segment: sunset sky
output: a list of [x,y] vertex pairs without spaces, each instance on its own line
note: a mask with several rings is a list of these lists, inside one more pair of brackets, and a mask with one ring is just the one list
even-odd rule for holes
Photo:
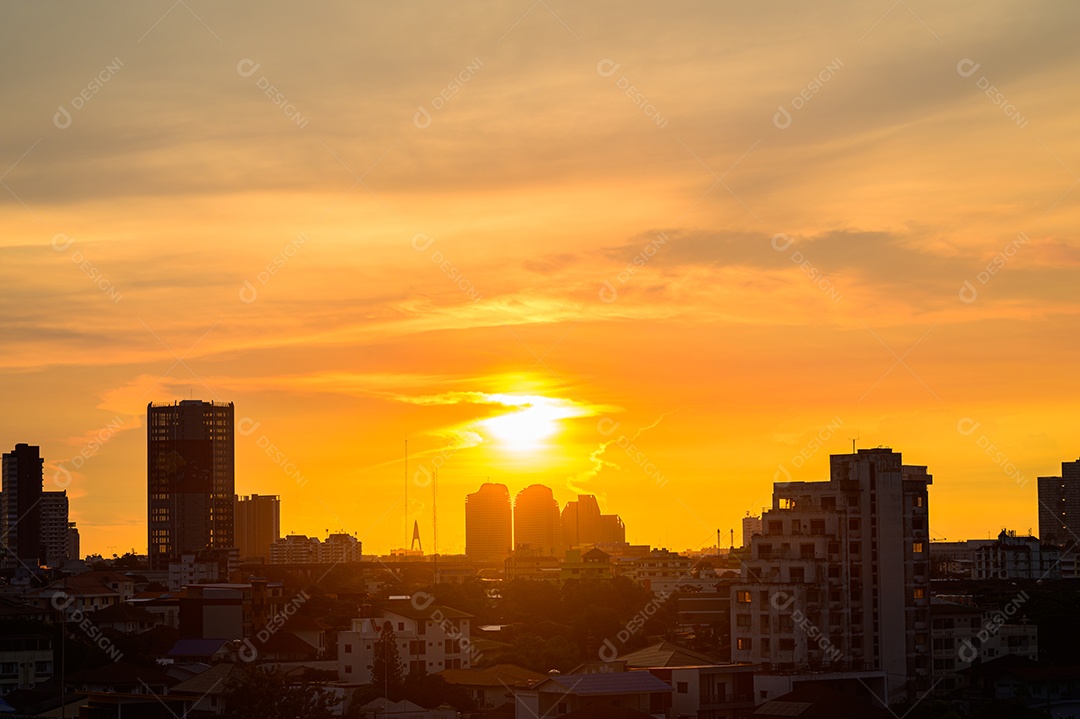
[[189,398],[236,402],[236,490],[282,496],[282,533],[355,532],[371,555],[406,542],[405,488],[428,549],[433,508],[426,473],[439,463],[439,551],[464,550],[464,495],[490,479],[516,493],[531,483],[547,483],[561,503],[587,492],[626,521],[628,541],[680,549],[707,546],[767,504],[774,478],[827,479],[829,454],[883,445],[930,469],[931,536],[953,540],[1038,528],[1035,479],[1080,456],[1080,281],[1079,5],[1067,2],[587,3],[544,0],[517,2],[298,3],[166,1],[96,4],[5,3],[0,10],[0,275],[2,314],[0,445],[39,444],[46,461],[45,489],[67,486],[85,554],[146,550],[146,404]]

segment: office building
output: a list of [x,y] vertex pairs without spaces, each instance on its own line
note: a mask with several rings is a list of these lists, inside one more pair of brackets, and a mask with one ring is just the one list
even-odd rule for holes
[[253,494],[249,496],[236,496],[234,508],[235,539],[241,558],[246,561],[261,560],[269,563],[271,545],[280,538],[280,498],[276,495],[263,495]]
[[484,483],[477,492],[467,495],[465,507],[465,525],[466,541],[465,554],[469,560],[484,562],[504,562],[513,548],[510,493],[504,484]]
[[561,555],[561,527],[559,507],[553,496],[551,489],[542,485],[535,484],[524,489],[516,496],[514,508],[514,552],[544,556]]
[[625,543],[625,527],[619,515],[605,515],[601,513],[598,503],[594,495],[579,495],[577,500],[568,502],[561,515],[562,538],[565,547],[572,548],[602,544],[608,545]]
[[170,562],[179,561],[183,554],[200,553],[208,549],[226,549],[234,547],[234,407],[232,403],[205,402],[198,400],[184,400],[169,404],[150,404],[147,409],[148,471],[148,551],[151,570],[168,570]]
[[762,514],[763,534],[752,537],[739,582],[732,584],[732,661],[766,663],[784,672],[875,672],[875,683],[891,702],[912,699],[930,688],[930,631],[928,488],[933,479],[923,466],[903,466],[901,454],[881,447],[831,457],[830,481],[774,484],[772,507]]
[[36,569],[45,558],[45,551],[41,539],[41,502],[43,490],[43,462],[39,447],[20,443],[10,452],[2,455],[2,491],[0,495],[0,550],[3,554],[4,565],[11,567],[21,565]]

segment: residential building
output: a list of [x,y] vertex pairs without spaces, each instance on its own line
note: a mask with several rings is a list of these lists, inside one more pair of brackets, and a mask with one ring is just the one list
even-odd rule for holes
[[1008,580],[1029,579],[1061,579],[1060,561],[1062,548],[1052,544],[1043,544],[1038,538],[1029,536],[1017,536],[1016,532],[1003,529],[995,542],[987,542],[976,548],[973,554],[973,571],[972,578],[977,580],[998,579]]
[[599,549],[595,548],[583,553],[579,550],[568,550],[560,566],[560,572],[559,576],[561,581],[574,580],[587,580],[591,581],[612,579],[614,574],[611,556]]
[[20,565],[35,570],[45,557],[45,549],[42,542],[41,525],[43,482],[43,462],[39,447],[19,442],[11,452],[2,454],[2,485],[0,489],[0,556],[5,566],[12,567]]
[[1062,462],[1061,477],[1039,477],[1037,481],[1039,529],[1039,536],[1042,541],[1062,547],[1072,548],[1080,539],[1080,459],[1073,462]]
[[749,547],[751,539],[754,535],[760,535],[762,532],[762,520],[760,516],[752,516],[748,511],[746,516],[742,519],[742,547]]
[[41,493],[40,515],[41,524],[40,535],[44,553],[43,558],[46,564],[51,567],[60,566],[67,558],[73,558],[69,553],[69,504],[66,490],[59,491],[49,491]]
[[634,560],[631,576],[635,581],[651,591],[658,593],[671,593],[678,587],[680,582],[690,582],[694,579],[692,575],[693,560],[681,554],[663,548],[653,550],[647,555]]
[[511,502],[508,489],[504,484],[484,483],[477,492],[467,495],[465,507],[465,555],[472,561],[502,563],[509,557],[513,547]]
[[504,564],[505,576],[507,580],[518,579],[526,579],[532,581],[559,581],[561,577],[560,570],[561,562],[560,557],[525,554],[516,551],[513,555],[506,560]]
[[270,546],[280,538],[280,497],[276,495],[265,495],[253,494],[249,496],[236,496],[234,505],[235,539],[241,558],[247,562],[260,559],[264,562],[270,562]]
[[275,564],[318,564],[353,563],[361,561],[361,543],[353,536],[342,533],[329,534],[326,541],[322,542],[316,537],[308,537],[304,535],[288,535],[273,542],[270,549],[270,563]]
[[763,535],[752,537],[740,580],[732,585],[732,660],[765,664],[787,672],[880,672],[890,703],[918,696],[930,688],[930,608],[928,556],[928,486],[933,482],[925,467],[903,465],[901,454],[884,447],[830,457],[830,480],[774,484],[772,507],[763,513]]
[[75,612],[89,613],[104,608],[129,601],[135,594],[133,579],[113,571],[103,570],[86,572],[57,580],[42,588],[33,590],[26,594],[27,602],[32,606],[48,610],[64,609],[68,616]]
[[557,556],[561,555],[561,522],[558,504],[554,499],[551,489],[542,485],[534,484],[519,492],[515,499],[514,512],[514,551],[527,554]]
[[451,608],[434,604],[431,597],[418,594],[411,599],[387,602],[379,615],[352,619],[352,630],[340,632],[338,636],[338,680],[366,684],[372,682],[371,670],[375,654],[375,645],[379,640],[384,627],[388,622],[394,633],[399,655],[407,673],[412,672],[433,674],[448,669],[470,669],[472,664],[474,653],[470,637],[470,614]]
[[188,585],[213,583],[228,578],[220,576],[220,564],[215,560],[202,558],[194,553],[184,553],[178,561],[170,562],[168,573],[168,587],[170,591],[178,591]]
[[207,549],[224,549],[234,547],[234,404],[183,399],[171,404],[149,404],[147,408],[148,506],[149,570],[167,570],[170,562],[178,561],[184,553],[200,553]]
[[964,687],[963,671],[977,662],[989,662],[1007,655],[1017,655],[1033,661],[1038,660],[1038,631],[1036,625],[1028,623],[1021,610],[1027,595],[1022,592],[1017,598],[998,610],[988,611],[976,606],[970,596],[934,597],[931,605],[933,673],[936,693],[947,693]]
[[283,585],[279,582],[268,582],[264,580],[254,580],[249,583],[232,583],[191,585],[186,587],[179,600],[179,631],[182,639],[242,639],[251,636],[281,614],[286,604]]
[[0,697],[15,689],[32,689],[35,685],[42,684],[52,677],[54,656],[49,637],[35,634],[6,634],[0,637]]

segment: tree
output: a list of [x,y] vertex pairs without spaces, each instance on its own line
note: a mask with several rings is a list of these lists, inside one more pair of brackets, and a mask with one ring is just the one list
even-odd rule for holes
[[398,701],[402,692],[405,674],[403,665],[399,655],[396,635],[391,622],[386,621],[383,625],[380,635],[374,646],[374,655],[372,667],[372,683],[378,687],[382,688],[387,698],[393,701]]
[[232,674],[224,692],[226,710],[237,719],[332,719],[338,716],[337,705],[340,701],[316,683],[304,683],[290,684],[283,671],[252,666]]

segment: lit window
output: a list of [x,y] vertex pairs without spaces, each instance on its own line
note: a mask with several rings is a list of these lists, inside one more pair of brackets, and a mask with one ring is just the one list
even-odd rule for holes
[[926,590],[922,587],[914,589],[914,599],[925,599],[926,594]]
[[751,603],[751,592],[747,590],[741,590],[737,592],[737,603]]
[[924,546],[922,542],[914,542],[913,547],[913,553],[923,553],[924,549]]
[[749,638],[737,638],[737,648],[740,650],[750,650],[752,647],[752,640]]

